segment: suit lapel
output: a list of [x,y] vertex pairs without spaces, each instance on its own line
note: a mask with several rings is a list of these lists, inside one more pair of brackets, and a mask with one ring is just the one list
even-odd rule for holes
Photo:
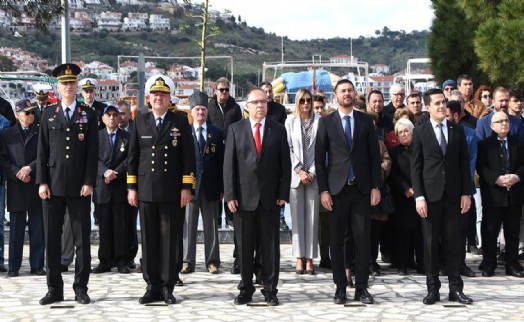
[[36,135],[38,130],[34,124],[31,124],[28,129],[27,137],[26,138],[24,144],[24,146],[28,144],[32,137]]
[[331,114],[331,121],[332,125],[336,130],[339,136],[339,140],[342,140],[342,142],[345,142],[347,147],[349,151],[352,148],[348,146],[347,143],[343,127],[342,126],[342,121],[339,113],[337,109],[336,111]]
[[450,145],[452,142],[455,130],[455,124],[451,123],[452,122],[447,122],[448,126],[448,145],[447,150],[449,150],[450,146]]
[[163,137],[168,130],[171,129],[173,120],[170,113],[166,113],[166,114],[162,123],[161,130],[160,128],[159,138]]
[[266,116],[266,119],[263,132],[262,143],[260,156],[260,160],[263,156],[265,151],[271,136],[272,132],[271,122]]
[[311,138],[309,143],[308,150],[312,147],[313,143],[314,142],[316,138],[316,134],[318,126],[318,121],[319,117],[315,114],[313,120],[313,126]]
[[433,124],[428,120],[423,126],[427,127],[426,131],[425,132],[432,138],[427,142],[433,142],[434,148],[438,149],[438,150],[442,156],[443,155],[439,143],[438,139],[436,136],[433,126]]
[[252,138],[247,140],[249,145],[250,149],[254,154],[256,157],[256,149],[253,132],[251,128],[251,123],[249,119],[245,119],[241,121],[244,121],[244,129],[246,132],[246,137],[250,138]]

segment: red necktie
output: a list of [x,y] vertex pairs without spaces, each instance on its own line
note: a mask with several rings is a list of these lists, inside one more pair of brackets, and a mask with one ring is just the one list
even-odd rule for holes
[[261,123],[256,123],[256,127],[254,136],[255,144],[257,155],[257,157],[260,157],[261,149],[261,142],[260,129]]

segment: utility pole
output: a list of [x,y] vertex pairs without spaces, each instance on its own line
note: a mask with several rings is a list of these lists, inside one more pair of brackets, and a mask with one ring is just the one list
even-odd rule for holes
[[61,19],[61,49],[62,63],[67,63],[71,62],[70,38],[69,17],[69,11],[68,0],[61,0],[62,6],[64,7],[64,11],[63,15]]

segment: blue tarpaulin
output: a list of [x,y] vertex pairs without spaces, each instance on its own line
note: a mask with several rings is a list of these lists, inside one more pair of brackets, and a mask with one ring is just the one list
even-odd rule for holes
[[[295,73],[284,73],[280,76],[283,80],[288,93],[296,93],[299,89],[306,88],[312,91],[313,89],[313,71],[311,70],[303,72]],[[329,73],[325,70],[316,70],[315,78],[316,88],[318,90],[322,90],[325,92],[332,92],[332,87],[330,78]],[[294,101],[294,95],[289,95],[292,102]]]

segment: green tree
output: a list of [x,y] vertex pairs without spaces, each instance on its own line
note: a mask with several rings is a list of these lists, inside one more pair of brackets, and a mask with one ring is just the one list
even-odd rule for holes
[[4,72],[13,71],[15,70],[15,67],[12,60],[9,58],[5,56],[0,56],[0,71]]
[[47,31],[49,22],[56,17],[61,16],[64,11],[60,0],[35,0],[25,3],[25,1],[13,0],[0,0],[0,8],[10,13],[17,18],[24,16],[34,19],[35,25],[39,30]]
[[462,9],[455,0],[432,0],[435,16],[433,23],[430,30],[431,32],[428,39],[428,52],[432,62],[432,70],[438,83],[442,83],[446,79],[455,79],[461,74],[468,74],[472,76],[476,84],[482,84],[488,81],[486,74],[479,68],[479,63],[478,58],[475,52],[474,40],[477,23],[469,20]]

